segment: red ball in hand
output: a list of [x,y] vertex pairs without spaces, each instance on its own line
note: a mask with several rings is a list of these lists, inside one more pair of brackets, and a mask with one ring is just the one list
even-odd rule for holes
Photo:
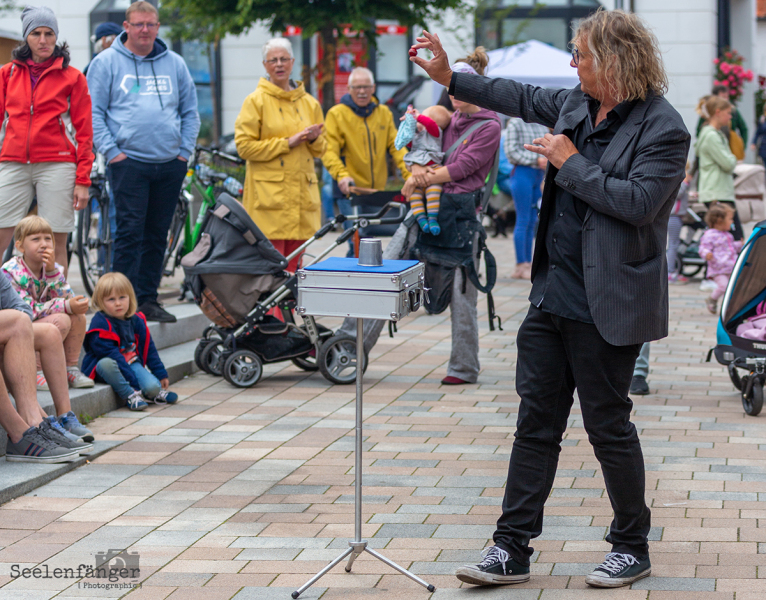
[[413,57],[417,55],[417,50],[413,48],[412,47],[409,51],[409,56]]

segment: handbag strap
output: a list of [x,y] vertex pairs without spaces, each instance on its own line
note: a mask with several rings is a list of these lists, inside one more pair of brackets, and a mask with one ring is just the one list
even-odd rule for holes
[[473,132],[491,122],[491,120],[480,120],[467,129],[444,153],[444,164],[448,160],[449,156],[456,150],[458,146],[468,138]]

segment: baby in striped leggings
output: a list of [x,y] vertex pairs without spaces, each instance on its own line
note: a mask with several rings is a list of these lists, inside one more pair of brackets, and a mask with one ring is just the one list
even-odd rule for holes
[[[409,169],[414,164],[436,168],[440,166],[444,156],[442,149],[442,140],[443,130],[448,126],[451,116],[448,110],[442,106],[437,105],[426,108],[421,114],[410,105],[402,118],[395,142],[396,149],[406,146],[410,149],[404,160]],[[433,183],[425,188],[417,188],[409,198],[411,208],[421,229],[434,235],[439,235],[440,229],[438,215],[442,185]]]

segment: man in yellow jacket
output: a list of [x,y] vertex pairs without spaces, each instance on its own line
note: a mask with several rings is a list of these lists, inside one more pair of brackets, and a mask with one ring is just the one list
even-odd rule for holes
[[350,202],[345,198],[349,193],[350,186],[380,190],[385,188],[388,176],[386,153],[390,153],[405,180],[410,176],[403,159],[407,149],[396,150],[394,143],[397,131],[391,112],[387,106],[378,103],[374,97],[375,87],[373,73],[368,69],[358,66],[349,74],[348,93],[342,97],[340,103],[334,106],[327,112],[325,120],[326,151],[322,157],[323,164],[337,184],[334,190],[339,209],[343,214],[351,214]]

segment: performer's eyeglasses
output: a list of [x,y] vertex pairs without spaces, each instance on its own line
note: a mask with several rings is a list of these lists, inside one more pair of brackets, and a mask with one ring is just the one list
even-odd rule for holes
[[572,59],[575,66],[578,66],[580,58],[579,49],[575,46],[574,46],[571,53],[572,55]]

